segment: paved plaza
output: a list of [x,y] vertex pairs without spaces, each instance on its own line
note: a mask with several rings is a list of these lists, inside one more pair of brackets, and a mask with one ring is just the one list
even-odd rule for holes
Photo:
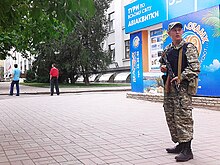
[[108,165],[173,165],[177,164],[192,165],[220,165],[220,133],[219,129],[220,121],[220,112],[204,109],[195,108],[193,113],[195,122],[195,134],[192,146],[194,154],[194,159],[184,163],[178,163],[174,160],[175,155],[166,153],[164,148],[173,146],[169,134],[162,107],[162,103],[156,103],[140,100],[130,99],[126,98],[126,92],[91,92],[87,93],[81,93],[61,94],[60,96],[38,95],[22,95],[18,97],[14,96],[0,95],[0,165]]

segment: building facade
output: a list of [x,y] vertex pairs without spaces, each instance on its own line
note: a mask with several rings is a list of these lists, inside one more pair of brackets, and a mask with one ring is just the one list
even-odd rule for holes
[[110,64],[108,69],[105,72],[107,73],[102,75],[99,79],[101,81],[103,80],[109,82],[118,82],[116,81],[125,82],[130,82],[130,34],[126,34],[125,31],[125,16],[124,7],[129,4],[137,0],[113,0],[111,3],[109,8],[106,13],[109,22],[109,26],[108,28],[109,30],[107,39],[103,42],[103,49],[111,52],[112,59],[112,63]]
[[22,57],[20,53],[13,51],[11,51],[11,55],[10,57],[6,57],[6,59],[4,61],[4,76],[3,74],[4,80],[8,81],[7,80],[11,77],[10,76],[14,67],[14,64],[18,64],[18,67],[21,71],[21,78],[24,78],[27,70],[31,69],[32,67],[32,63],[34,60],[34,58],[33,57],[29,55],[31,57],[27,58]]
[[130,55],[131,81],[132,91],[137,92],[150,92],[156,93],[161,91],[163,85],[161,82],[161,74],[159,70],[159,61],[162,51],[167,44],[172,42],[167,33],[167,27],[170,22],[182,22],[184,32],[183,37],[187,42],[191,42],[198,47],[199,54],[199,58],[201,66],[201,72],[199,76],[199,86],[197,94],[204,96],[220,96],[220,89],[216,88],[220,79],[218,75],[220,74],[220,57],[218,56],[220,52],[219,46],[216,44],[220,42],[220,33],[219,28],[220,24],[219,17],[219,8],[220,1],[218,0],[207,1],[199,0],[159,0],[155,1],[151,0],[148,1],[144,0],[137,0],[126,5],[124,9],[125,25],[125,33],[130,35]]
[[109,32],[108,37],[105,41],[103,47],[103,49],[111,51],[113,63],[108,67],[113,68],[129,68],[130,64],[130,59],[129,61],[130,55],[129,51],[130,41],[130,36],[129,34],[125,34],[124,19],[124,6],[130,2],[132,1],[121,0],[119,1],[117,0],[113,0],[109,8],[106,13],[109,21]]

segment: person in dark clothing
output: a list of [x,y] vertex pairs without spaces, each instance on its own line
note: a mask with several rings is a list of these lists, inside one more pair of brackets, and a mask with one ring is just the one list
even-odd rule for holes
[[58,96],[60,94],[59,89],[58,82],[59,74],[59,70],[56,68],[54,63],[53,62],[52,67],[50,71],[50,93],[52,97],[54,93],[54,87],[55,85],[56,93]]

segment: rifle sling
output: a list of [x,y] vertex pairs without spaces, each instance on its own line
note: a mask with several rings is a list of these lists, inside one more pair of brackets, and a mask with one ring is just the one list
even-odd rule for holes
[[179,85],[181,78],[182,62],[182,58],[183,48],[181,47],[179,51],[178,62],[178,80],[177,81]]

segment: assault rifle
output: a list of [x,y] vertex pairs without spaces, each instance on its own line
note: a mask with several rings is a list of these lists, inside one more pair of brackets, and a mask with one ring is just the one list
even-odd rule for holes
[[[162,76],[164,83],[165,85],[168,76],[170,77],[170,81],[171,80],[175,77],[176,77],[174,73],[170,64],[170,63],[167,58],[168,50],[166,51],[162,54],[162,59],[165,64],[167,69],[167,73],[168,75],[163,75],[163,78]],[[175,89],[178,94],[180,90],[179,87],[179,83],[178,85],[177,81],[173,81],[172,84],[173,84]]]

